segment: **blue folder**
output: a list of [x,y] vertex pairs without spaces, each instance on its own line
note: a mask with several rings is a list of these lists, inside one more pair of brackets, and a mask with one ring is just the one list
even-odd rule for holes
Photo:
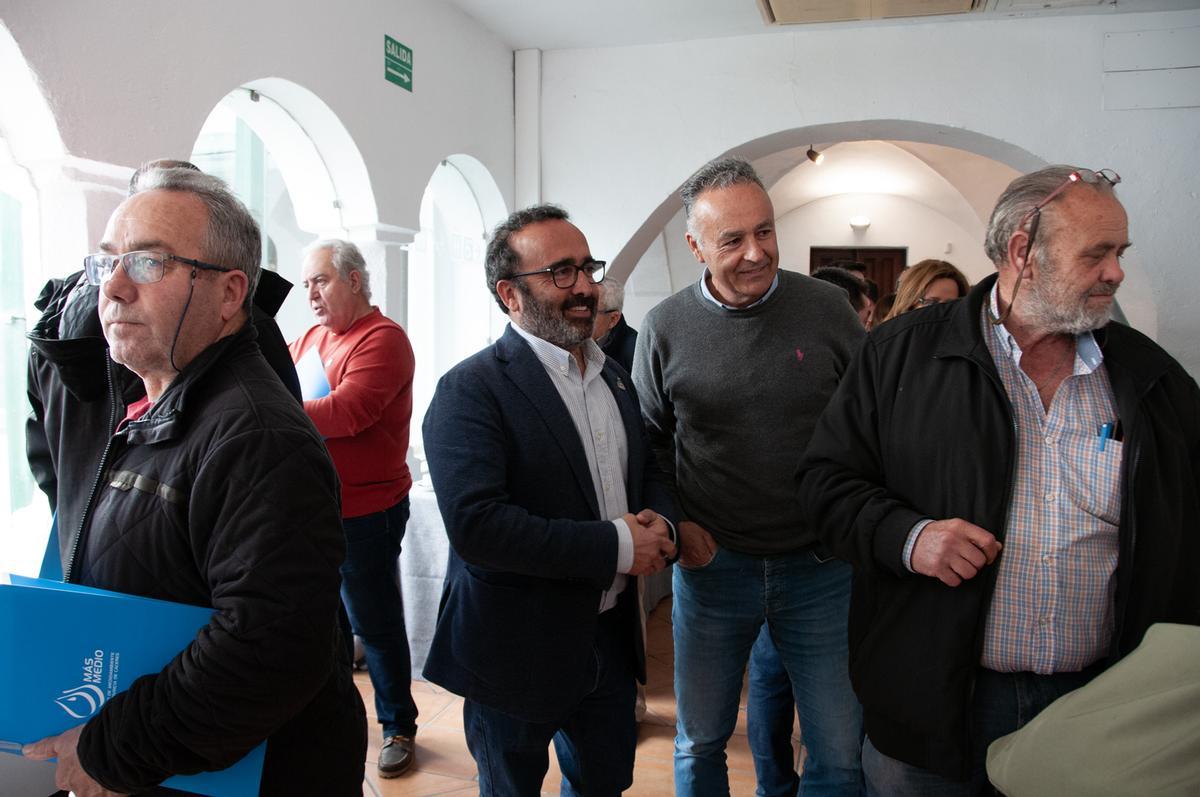
[[313,345],[309,348],[295,364],[296,371],[301,388],[303,400],[312,400],[326,397],[332,390],[325,370],[325,366],[320,357],[317,346]]
[[[156,673],[189,644],[212,617],[212,609],[140,597],[56,581],[0,574],[0,636],[9,652],[0,659],[0,751],[19,755],[22,745],[63,732],[88,720],[106,701],[143,675]],[[253,797],[259,793],[265,742],[227,770],[169,777],[162,785],[214,797]]]

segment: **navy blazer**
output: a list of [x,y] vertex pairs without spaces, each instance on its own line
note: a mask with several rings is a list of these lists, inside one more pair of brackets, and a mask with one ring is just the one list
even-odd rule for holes
[[[451,549],[436,631],[424,670],[425,677],[455,693],[528,721],[559,720],[594,684],[596,664],[592,652],[599,601],[616,574],[618,544],[612,523],[601,517],[582,442],[561,397],[529,345],[510,326],[498,342],[457,365],[440,380],[422,427],[428,463]],[[616,399],[628,439],[627,496],[631,513],[649,507],[675,522],[676,513],[667,480],[657,467],[643,428],[638,400],[627,374],[609,359],[601,374]],[[633,578],[613,611],[624,613],[640,679],[644,681],[644,658]]]

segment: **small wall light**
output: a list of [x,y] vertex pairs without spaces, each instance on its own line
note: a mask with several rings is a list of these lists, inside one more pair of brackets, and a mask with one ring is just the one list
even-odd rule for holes
[[849,218],[849,225],[856,231],[862,231],[867,229],[871,225],[871,220],[866,215],[857,215]]
[[815,164],[820,165],[823,161],[824,157],[823,153],[816,151],[811,145],[806,154],[807,158]]

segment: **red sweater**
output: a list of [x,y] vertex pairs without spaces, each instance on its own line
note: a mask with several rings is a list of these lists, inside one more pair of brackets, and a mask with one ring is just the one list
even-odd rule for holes
[[406,461],[409,439],[415,359],[408,337],[400,326],[384,316],[376,307],[369,314],[354,322],[345,332],[338,334],[321,325],[314,326],[289,346],[293,361],[298,362],[307,350],[316,345],[331,389],[326,397],[304,401],[304,409],[324,439],[341,481],[343,517],[355,517],[382,511],[400,502],[408,493],[413,481]]

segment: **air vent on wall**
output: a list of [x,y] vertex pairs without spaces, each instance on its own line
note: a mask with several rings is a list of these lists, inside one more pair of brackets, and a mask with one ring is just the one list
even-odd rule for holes
[[770,24],[784,25],[951,14],[966,13],[982,7],[987,0],[757,0],[764,19]]

